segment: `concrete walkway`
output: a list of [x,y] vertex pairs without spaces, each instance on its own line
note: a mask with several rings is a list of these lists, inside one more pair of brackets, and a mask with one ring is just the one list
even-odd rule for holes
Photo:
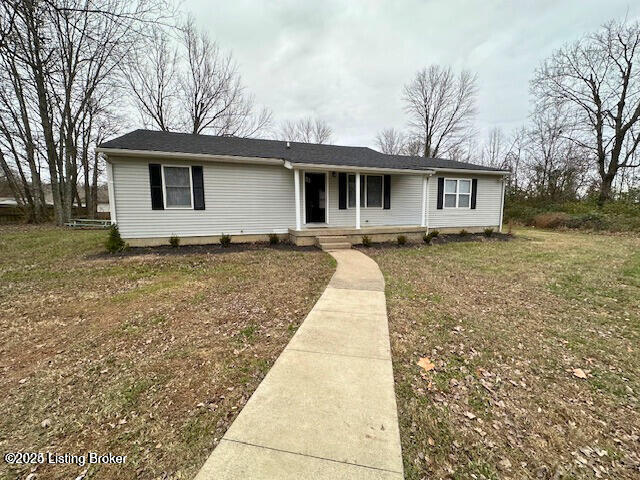
[[338,262],[337,269],[328,286],[297,332],[228,430],[197,476],[195,480],[224,479],[252,480],[273,479],[367,479],[402,480],[403,472],[389,340],[383,277],[376,263],[361,252],[354,250],[338,250],[330,252]]

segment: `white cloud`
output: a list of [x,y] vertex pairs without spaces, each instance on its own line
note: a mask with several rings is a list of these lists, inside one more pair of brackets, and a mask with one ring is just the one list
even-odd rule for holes
[[281,1],[272,2],[201,0],[187,0],[183,5],[223,48],[233,51],[245,83],[258,102],[271,108],[277,120],[293,119],[309,115],[321,117],[333,126],[336,143],[372,146],[376,132],[388,126],[403,127],[407,121],[402,109],[402,88],[418,69],[433,63],[448,64],[458,69],[467,68],[477,73],[479,78],[478,127],[482,133],[496,125],[510,130],[525,121],[529,110],[529,79],[540,61],[565,42],[574,40],[612,18],[640,18],[640,5],[616,0],[520,1],[417,1],[325,0],[321,2]]

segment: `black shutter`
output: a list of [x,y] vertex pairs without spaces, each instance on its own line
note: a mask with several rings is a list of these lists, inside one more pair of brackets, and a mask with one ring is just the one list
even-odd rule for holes
[[203,177],[203,166],[192,166],[192,181],[194,205],[194,210],[204,210],[205,208],[204,190]]
[[151,200],[152,210],[164,210],[163,197],[163,190],[162,179],[161,164],[149,164],[149,176],[150,180]]
[[347,208],[347,177],[346,173],[338,173],[339,193],[339,209],[343,210]]
[[443,209],[443,205],[444,185],[444,177],[438,177],[437,198],[437,209]]
[[390,209],[390,203],[391,183],[391,179],[390,175],[384,175],[384,209]]
[[472,179],[471,198],[471,209],[476,209],[476,205],[477,187],[478,182],[476,178]]

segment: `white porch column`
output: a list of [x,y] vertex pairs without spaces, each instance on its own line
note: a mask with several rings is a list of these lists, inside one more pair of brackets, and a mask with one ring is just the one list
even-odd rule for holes
[[425,211],[426,209],[425,224],[425,225],[428,231],[429,228],[429,222],[430,200],[430,186],[432,182],[429,182],[430,178],[430,176],[426,176],[426,182],[427,180],[426,189],[426,202]]
[[361,228],[360,219],[360,173],[356,173],[355,178],[355,184],[356,206],[356,223],[355,227],[356,229],[360,229]]
[[427,187],[428,177],[423,175],[422,182],[422,202],[421,223],[421,227],[426,227],[427,201]]
[[502,183],[501,194],[500,212],[499,219],[499,232],[502,233],[503,227],[502,228],[503,221],[504,201],[505,197],[506,177],[503,176],[501,180],[499,181]]
[[294,181],[295,203],[296,225],[296,230],[301,230],[301,207],[300,202],[301,204],[300,195],[300,175],[298,169],[294,169]]

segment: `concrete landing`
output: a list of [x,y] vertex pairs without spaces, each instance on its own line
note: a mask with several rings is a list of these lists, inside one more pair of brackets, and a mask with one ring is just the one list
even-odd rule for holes
[[197,475],[196,480],[223,479],[370,479],[399,480],[403,478],[403,471],[387,322],[383,277],[376,263],[361,252],[354,250],[339,250],[330,252],[337,260],[337,269],[328,287]]

